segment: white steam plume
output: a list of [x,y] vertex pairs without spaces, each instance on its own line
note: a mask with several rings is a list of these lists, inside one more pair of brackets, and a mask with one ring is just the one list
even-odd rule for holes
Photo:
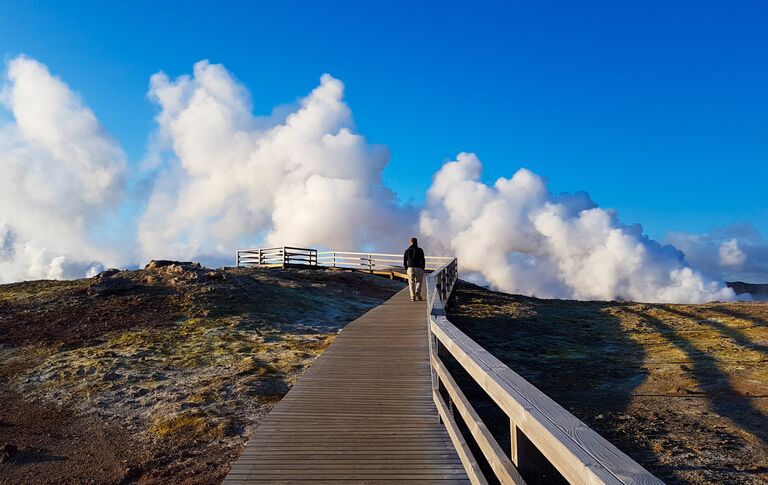
[[603,300],[622,299],[652,302],[699,302],[734,299],[732,290],[692,269],[685,263],[683,254],[672,246],[662,246],[642,235],[642,227],[621,225],[613,212],[598,208],[585,193],[552,196],[542,178],[525,169],[520,169],[511,179],[501,178],[491,187],[480,182],[481,161],[473,154],[463,153],[454,161],[445,164],[435,176],[420,221],[421,231],[433,247],[458,256],[463,270],[505,291],[548,297]]
[[[9,63],[8,78],[0,99],[12,116],[0,128],[0,282],[37,278],[79,277],[107,265],[135,263],[141,258],[201,259],[209,263],[228,263],[235,248],[252,245],[289,244],[346,249],[399,250],[408,236],[420,232],[428,252],[458,255],[464,274],[502,290],[549,297],[677,302],[697,302],[733,299],[733,291],[689,267],[681,251],[646,238],[640,226],[623,226],[612,211],[601,209],[584,193],[551,195],[542,178],[523,168],[510,179],[501,178],[491,187],[480,182],[481,163],[474,155],[462,153],[435,175],[420,215],[415,208],[398,206],[394,193],[382,184],[382,172],[390,156],[385,147],[372,145],[355,132],[350,108],[343,101],[343,84],[329,75],[296,107],[263,117],[253,116],[248,91],[221,66],[199,61],[192,75],[170,79],[160,72],[151,78],[149,96],[160,108],[151,150],[144,163],[155,184],[137,228],[128,220],[123,235],[129,242],[137,229],[141,255],[117,256],[126,253],[108,245],[98,233],[99,222],[119,204],[124,191],[125,156],[119,146],[106,135],[91,111],[40,63],[20,56]],[[727,235],[701,236],[671,235],[670,240],[690,254],[689,263],[711,274],[756,271],[767,274],[756,262],[764,256],[766,243],[760,238],[748,241],[732,231]]]
[[195,65],[193,75],[170,80],[163,72],[152,76],[149,96],[162,108],[157,118],[160,142],[173,151],[165,171],[160,175],[138,230],[144,257],[203,258],[229,262],[234,247],[263,244],[274,245],[293,244],[336,248],[398,247],[409,231],[408,223],[416,220],[413,211],[397,206],[393,193],[382,184],[381,173],[389,158],[386,147],[370,145],[353,130],[351,111],[343,101],[343,84],[329,75],[323,75],[319,86],[308,95],[293,112],[279,119],[253,117],[248,92],[221,66],[202,61]]
[[26,279],[75,277],[100,269],[102,264],[118,264],[126,262],[116,256],[116,251],[97,242],[100,238],[94,232],[102,216],[117,205],[122,197],[125,156],[119,146],[107,136],[94,115],[60,79],[52,76],[43,64],[20,55],[9,62],[0,101],[9,114],[7,122],[0,122],[0,283]]

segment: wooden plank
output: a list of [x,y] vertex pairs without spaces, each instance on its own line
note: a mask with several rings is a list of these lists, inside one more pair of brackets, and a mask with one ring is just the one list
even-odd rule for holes
[[258,426],[224,483],[293,483],[305,481],[352,482],[374,483],[383,479],[400,482],[469,483],[464,467],[452,443],[449,433],[438,421],[438,412],[432,400],[425,303],[411,302],[405,290],[348,325]]

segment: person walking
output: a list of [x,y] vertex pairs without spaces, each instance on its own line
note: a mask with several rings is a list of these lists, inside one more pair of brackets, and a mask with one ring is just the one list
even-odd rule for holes
[[423,250],[418,245],[417,239],[413,236],[410,240],[410,245],[404,254],[404,260],[403,265],[406,270],[408,277],[410,295],[412,301],[422,301],[421,290],[425,267],[425,256]]

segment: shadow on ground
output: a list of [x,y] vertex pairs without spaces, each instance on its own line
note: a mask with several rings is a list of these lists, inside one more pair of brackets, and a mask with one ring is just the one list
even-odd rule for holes
[[[768,431],[768,329],[765,318],[768,313],[768,303],[716,303],[704,305],[650,305],[633,303],[544,300],[495,292],[463,282],[458,286],[455,305],[449,312],[450,320],[486,349],[667,483],[764,483],[768,478],[768,449],[765,438]],[[509,439],[508,420],[465,375],[461,384],[483,411],[487,422],[506,448]]]

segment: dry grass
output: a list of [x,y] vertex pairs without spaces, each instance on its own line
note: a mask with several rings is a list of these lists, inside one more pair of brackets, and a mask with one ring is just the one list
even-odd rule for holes
[[472,285],[461,284],[450,319],[476,341],[668,483],[765,483],[768,479],[768,303],[712,303],[704,305],[673,305],[542,300],[493,292]]

